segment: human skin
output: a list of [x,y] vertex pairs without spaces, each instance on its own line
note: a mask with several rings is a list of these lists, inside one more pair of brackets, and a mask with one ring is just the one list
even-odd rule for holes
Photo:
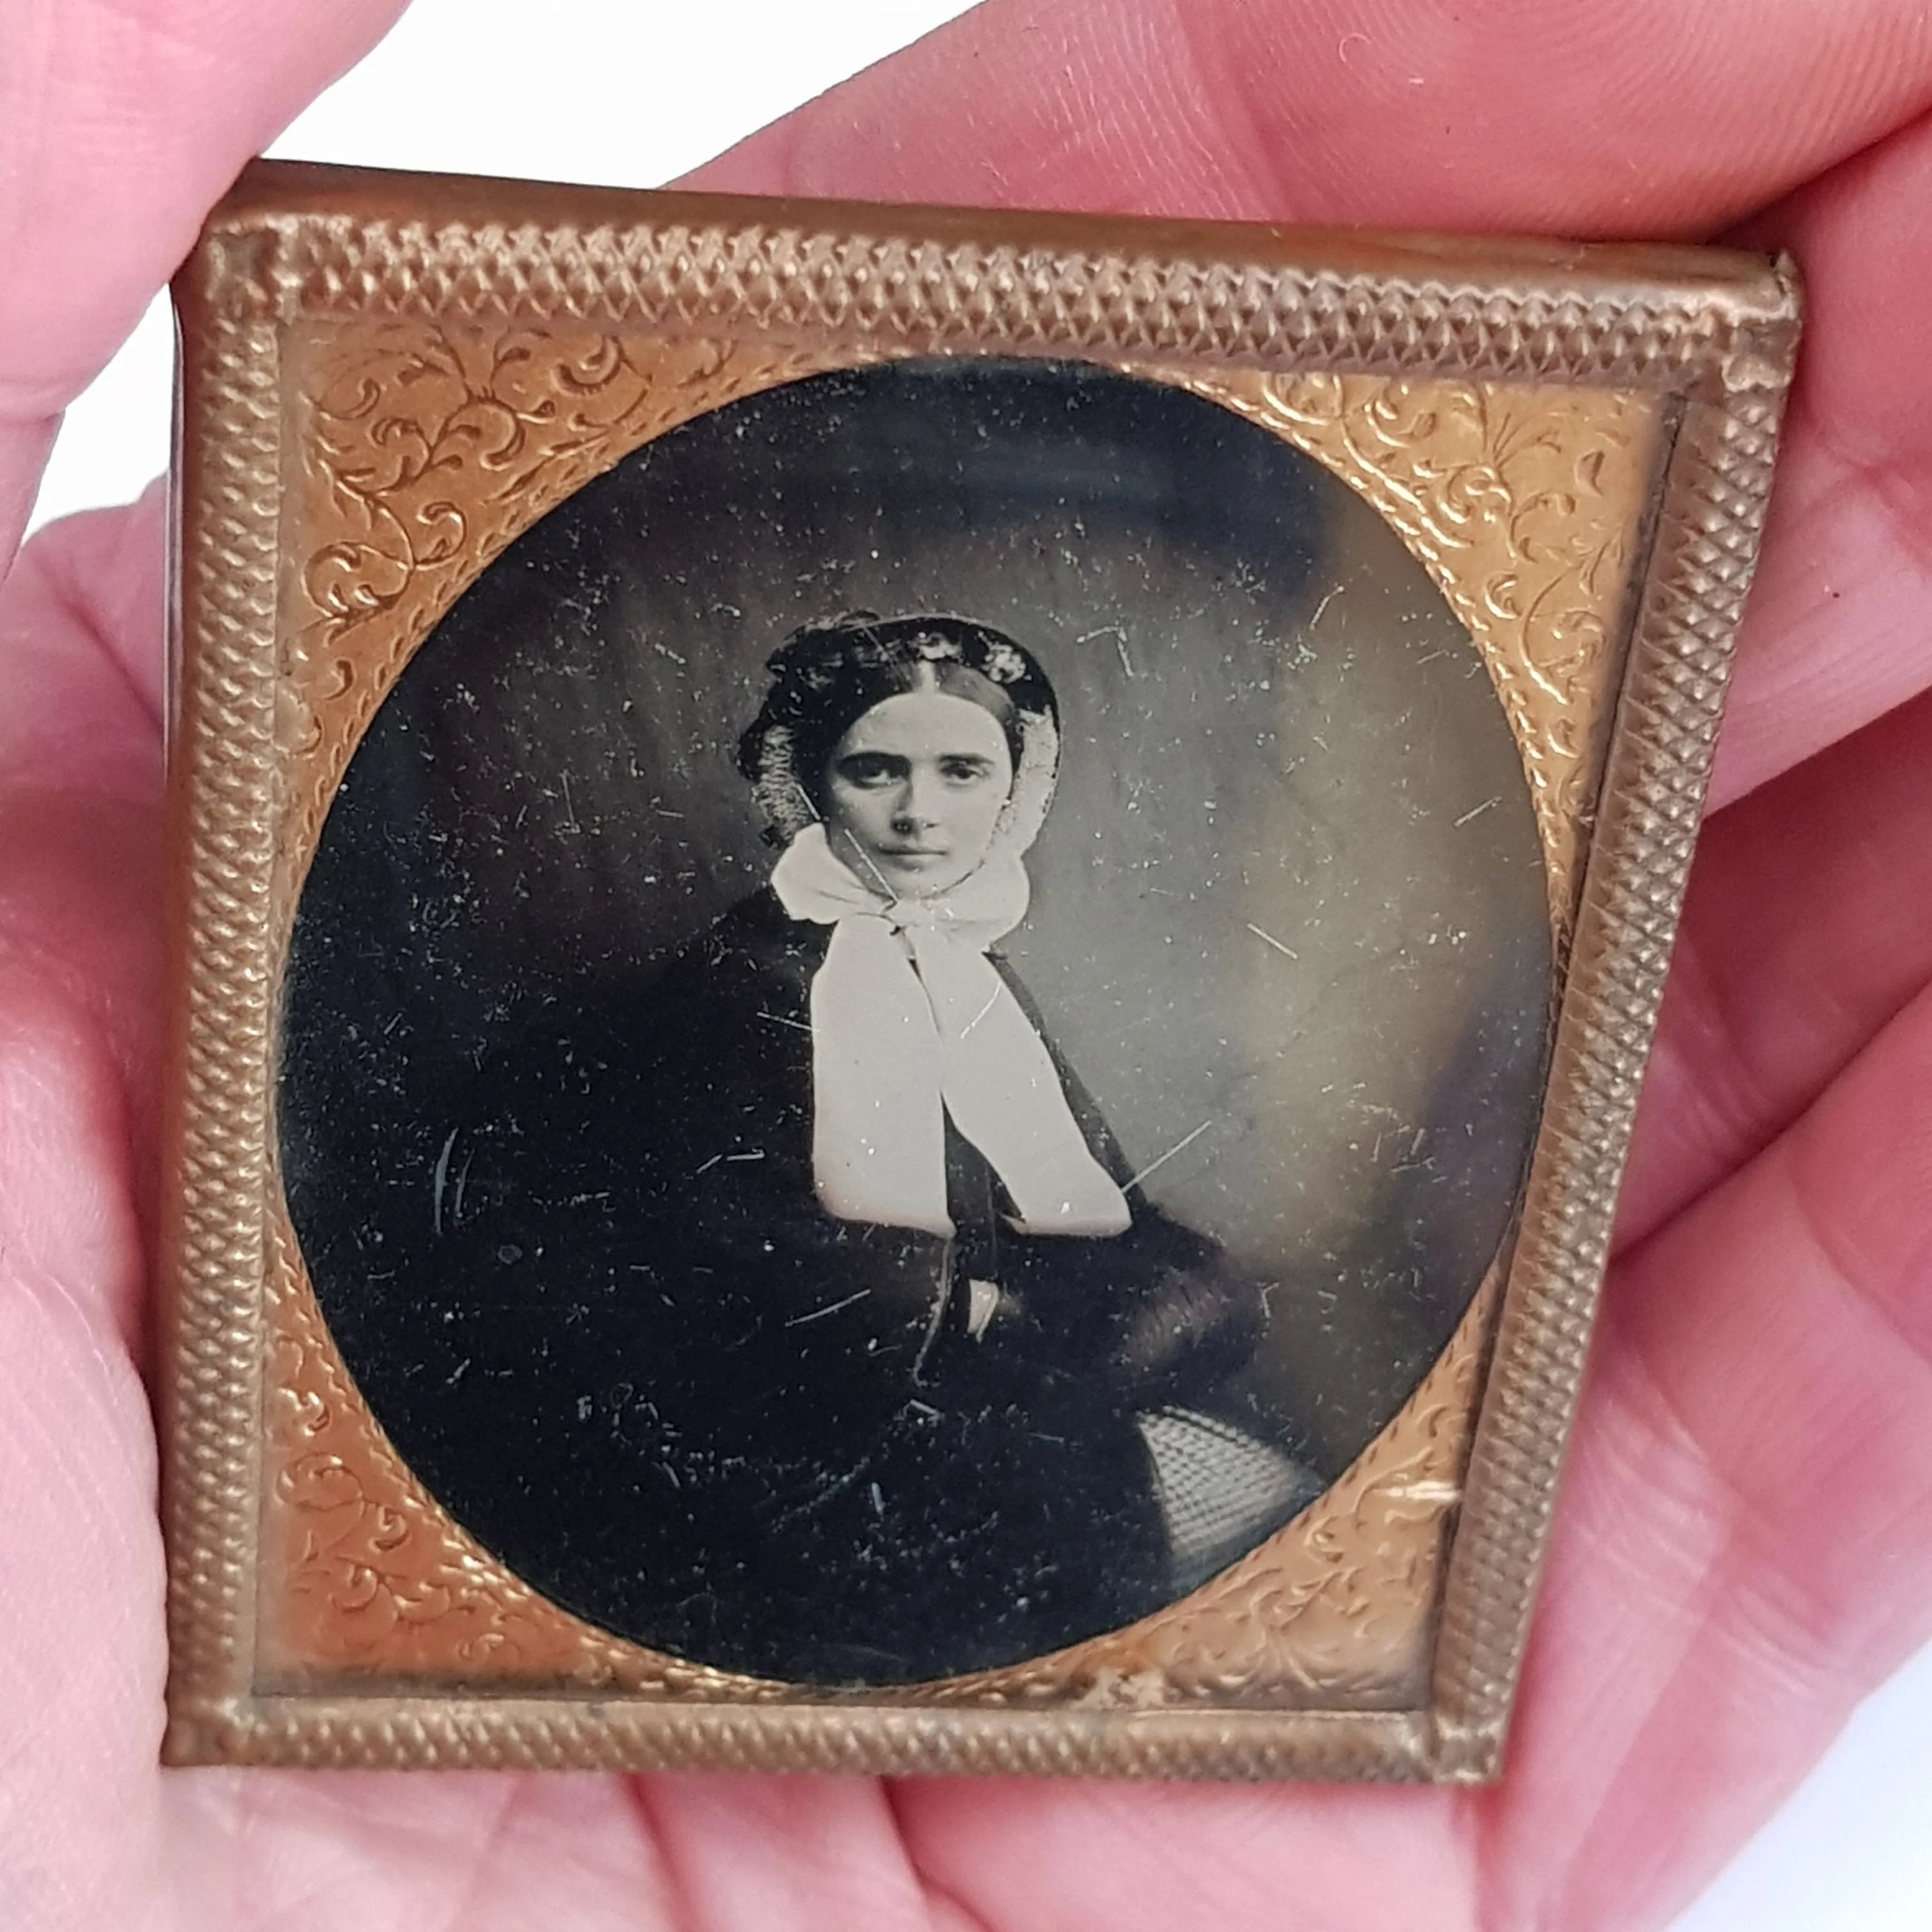
[[829,842],[860,878],[890,897],[928,898],[947,892],[976,871],[985,857],[1012,778],[1011,757],[1004,730],[990,713],[968,699],[934,690],[899,693],[872,706],[848,729],[827,763],[824,788]]
[[[1809,284],[1808,338],[1700,856],[1627,1181],[1625,1206],[1503,1782],[1484,1791],[797,1779],[160,1772],[162,1574],[145,1369],[163,520],[158,501],[74,520],[37,536],[0,591],[0,1923],[17,1928],[628,1927],[842,1932],[1617,1932],[1665,1923],[1802,1774],[1861,1696],[1932,1630],[1932,391],[1922,345],[1932,286],[1932,22],[1906,0],[995,0],[713,164],[704,184],[751,190],[1609,236],[1730,235],[1796,253]],[[393,0],[0,0],[0,558],[11,554],[59,408],[106,360],[238,166],[387,25]]]

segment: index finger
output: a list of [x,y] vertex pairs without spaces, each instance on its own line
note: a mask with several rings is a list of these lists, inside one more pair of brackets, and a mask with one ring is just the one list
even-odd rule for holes
[[1932,19],[1899,0],[1577,0],[1559,8],[1528,0],[992,0],[744,142],[693,176],[692,185],[740,191],[1127,212],[1172,216],[1631,237],[1708,233],[1876,139],[1932,100]]

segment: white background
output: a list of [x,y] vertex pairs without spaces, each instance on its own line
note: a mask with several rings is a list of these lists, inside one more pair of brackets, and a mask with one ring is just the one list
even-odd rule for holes
[[[304,114],[270,152],[286,158],[645,187],[661,184],[857,70],[967,9],[963,0],[737,0],[730,6],[633,4],[625,0],[542,0],[545,32],[523,32],[533,0],[419,0],[373,56]],[[1932,1910],[1932,1648],[1864,1706],[1823,1765],[1672,1932],[1929,1932]],[[70,510],[130,499],[166,464],[172,338],[164,302],[158,300],[118,358],[69,412],[33,515],[34,526]]]

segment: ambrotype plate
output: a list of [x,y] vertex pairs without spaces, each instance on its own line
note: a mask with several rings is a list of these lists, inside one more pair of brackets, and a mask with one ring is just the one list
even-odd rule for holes
[[1493,1768],[1768,471],[1796,326],[1786,282],[1744,257],[1410,244],[1054,218],[720,202],[262,166],[218,213],[178,288],[185,328],[178,788],[182,946],[167,1240],[175,1755],[319,1763],[544,1762],[1480,1777]]

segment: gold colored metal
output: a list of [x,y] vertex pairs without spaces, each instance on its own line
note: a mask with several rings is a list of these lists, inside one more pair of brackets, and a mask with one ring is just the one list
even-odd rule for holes
[[[758,389],[851,359],[717,340],[677,344],[508,328],[464,337],[434,325],[397,323],[377,334],[305,329],[290,344],[289,389],[298,410],[293,523],[307,537],[286,601],[296,630],[281,687],[286,800],[274,894],[282,939],[330,796],[375,708],[441,613],[512,538],[585,482],[666,428]],[[1180,369],[1153,363],[1136,368],[1238,409],[1328,463],[1381,508],[1442,585],[1489,662],[1529,772],[1550,875],[1552,924],[1567,933],[1606,738],[1631,549],[1642,520],[1657,437],[1650,400],[1608,392]],[[358,1400],[323,1328],[275,1192],[266,1561],[292,1581],[262,1612],[262,1682],[299,1687],[330,1671],[374,1670],[452,1684],[554,1684],[770,1697],[775,1688],[693,1667],[613,1639],[547,1604],[476,1546],[412,1480]],[[1445,1513],[1456,1502],[1474,1374],[1494,1309],[1491,1295],[1474,1309],[1438,1370],[1345,1480],[1256,1555],[1185,1605],[1051,1659],[904,1694],[951,1704],[981,1696],[1083,1702],[1118,1687],[1142,1704],[1228,1695],[1270,1703],[1415,1697],[1424,1684]]]
[[[1790,286],[1758,261],[1696,252],[1436,243],[1057,217],[647,196],[260,165],[218,212],[176,289],[186,327],[179,718],[173,754],[179,871],[164,1399],[171,1582],[170,1756],[308,1763],[700,1764],[764,1768],[1480,1778],[1494,1773],[1741,604],[1754,554],[1796,325]],[[1187,387],[1261,424],[1326,464],[1376,507],[1429,571],[1483,652],[1522,758],[1544,848],[1563,994],[1552,1078],[1517,1238],[1412,1399],[1340,1480],[1283,1531],[1191,1597],[1132,1628],[1012,1668],[903,1690],[814,1691],[707,1670],[614,1638],[542,1599],[464,1535],[393,1452],[344,1370],[304,1274],[272,1163],[269,1080],[275,998],[296,898],[334,789],[383,695],[455,597],[536,519],[652,436],[752,392],[826,369],[932,352],[1078,356]]]

